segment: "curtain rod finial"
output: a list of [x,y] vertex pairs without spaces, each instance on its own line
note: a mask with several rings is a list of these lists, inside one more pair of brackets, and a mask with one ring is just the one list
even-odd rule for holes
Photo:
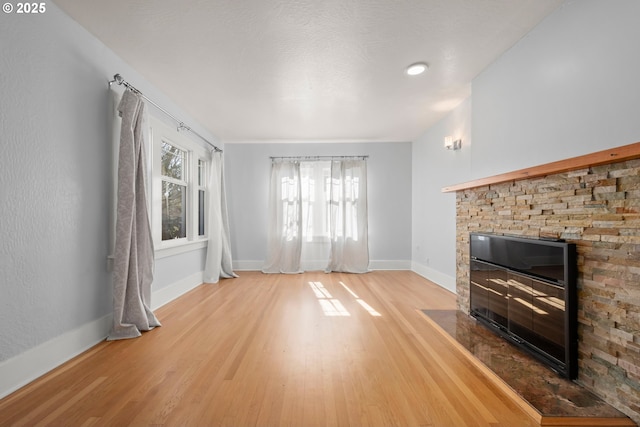
[[178,124],[177,131],[179,132],[183,130],[186,130],[191,132],[200,138],[209,145],[213,146],[213,147],[222,152],[222,150],[217,147],[191,128],[178,119],[173,115],[147,97],[139,90],[123,79],[123,77],[118,73],[113,76],[113,80],[109,81],[109,87],[111,87],[113,83],[117,83],[119,85],[124,85],[127,89],[136,93],[153,105],[168,116],[175,120]]
[[122,85],[124,81],[121,75],[120,74],[116,74],[113,76],[113,80],[109,81],[109,85],[110,87],[113,83],[117,83],[118,85]]

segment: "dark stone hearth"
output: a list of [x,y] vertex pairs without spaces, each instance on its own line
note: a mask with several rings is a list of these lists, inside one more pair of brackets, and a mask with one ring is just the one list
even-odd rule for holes
[[527,354],[490,331],[467,314],[453,310],[422,310],[425,314],[480,361],[495,373],[508,385],[545,417],[569,417],[626,418],[626,416],[578,384],[561,377]]

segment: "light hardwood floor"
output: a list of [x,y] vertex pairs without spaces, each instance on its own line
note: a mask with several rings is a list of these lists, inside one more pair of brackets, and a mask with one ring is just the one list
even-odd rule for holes
[[219,285],[203,285],[156,311],[163,325],[135,340],[102,343],[13,394],[0,401],[0,425],[113,426],[383,426],[532,426],[536,424],[430,326],[417,309],[455,309],[455,296],[411,272],[375,271],[364,275],[309,273],[298,275],[266,275],[256,272],[241,272],[239,278],[222,281]]

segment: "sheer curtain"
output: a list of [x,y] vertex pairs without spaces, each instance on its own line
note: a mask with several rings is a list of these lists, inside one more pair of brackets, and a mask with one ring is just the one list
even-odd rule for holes
[[323,162],[274,160],[271,173],[268,242],[268,253],[263,272],[268,273],[297,273],[306,268],[340,272],[361,273],[369,271],[366,168],[366,161],[345,159]]
[[210,170],[208,183],[209,195],[207,210],[209,216],[208,227],[208,245],[205,265],[204,278],[204,283],[217,283],[220,278],[232,278],[238,276],[233,272],[230,243],[228,215],[224,182],[223,160],[222,153],[214,151],[211,155],[210,164]]
[[322,270],[326,268],[329,257],[330,244],[329,233],[329,207],[328,203],[330,188],[331,161],[300,161],[301,181],[302,213],[302,235],[301,266],[302,270]]
[[113,299],[114,308],[112,329],[107,339],[113,340],[137,337],[141,335],[140,331],[147,331],[161,324],[150,309],[151,284],[153,279],[154,250],[148,212],[146,189],[146,156],[145,149],[146,111],[144,102],[139,95],[127,90],[123,95],[118,108],[122,120],[121,125],[118,165],[117,211],[114,258]]
[[330,202],[330,232],[331,246],[329,263],[325,271],[333,271],[355,273],[364,273],[369,271],[368,232],[367,183],[366,160],[343,160],[332,162],[331,171]]
[[301,195],[300,162],[296,161],[273,161],[271,169],[268,230],[267,239],[267,257],[262,271],[266,273],[301,273],[300,265],[302,242],[302,218]]

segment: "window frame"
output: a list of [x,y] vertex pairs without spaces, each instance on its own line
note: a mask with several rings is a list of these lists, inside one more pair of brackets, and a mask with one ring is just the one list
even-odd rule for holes
[[[197,169],[196,174],[196,189],[195,193],[196,195],[197,223],[195,226],[197,231],[196,234],[199,238],[203,238],[207,236],[208,230],[207,212],[209,191],[208,190],[210,162],[206,158],[198,157],[195,162],[195,165]],[[203,206],[204,214],[203,234],[200,234],[200,216],[199,218],[200,210],[200,190],[204,193],[203,201],[204,207]]]
[[162,192],[166,191],[165,184],[182,187],[184,190],[184,205],[182,208],[185,224],[183,226],[184,237],[169,239],[164,239],[164,230],[161,226],[161,235],[160,239],[162,242],[175,241],[181,241],[188,238],[188,229],[189,181],[190,171],[189,152],[185,149],[174,142],[163,136],[159,143],[160,147],[160,154],[161,162],[164,151],[164,146],[168,145],[173,149],[180,151],[182,155],[181,174],[181,178],[177,178],[163,174],[162,168],[162,164],[160,165],[161,205],[161,219],[163,221],[164,201]]
[[[331,184],[331,161],[310,160],[312,161],[300,161],[300,185],[302,186],[301,207],[303,211],[303,221],[301,238],[306,244],[319,243],[323,244],[330,241],[330,225],[329,220],[331,209],[331,203],[328,191]],[[306,210],[311,210],[312,225],[310,225],[306,222],[304,212]],[[312,189],[309,187],[313,187],[313,194],[305,194],[307,189]],[[305,174],[304,169],[310,169],[312,174]],[[304,183],[305,178],[309,179],[313,184]],[[313,214],[321,214],[319,219]],[[311,228],[312,234],[307,234]],[[324,172],[329,172],[326,176]]]
[[[156,258],[161,258],[205,247],[208,240],[207,232],[209,224],[207,213],[208,200],[209,194],[207,174],[210,168],[210,162],[208,152],[206,148],[190,139],[183,133],[179,133],[175,127],[171,127],[154,116],[150,116],[149,129],[151,151],[151,187],[150,191],[151,197],[151,228]],[[162,240],[162,181],[175,182],[173,178],[162,176],[162,143],[168,143],[185,152],[184,179],[186,183],[186,237],[167,240]],[[201,189],[205,189],[205,235],[199,235],[199,193]],[[203,185],[199,185],[199,161],[203,162],[204,168]]]

